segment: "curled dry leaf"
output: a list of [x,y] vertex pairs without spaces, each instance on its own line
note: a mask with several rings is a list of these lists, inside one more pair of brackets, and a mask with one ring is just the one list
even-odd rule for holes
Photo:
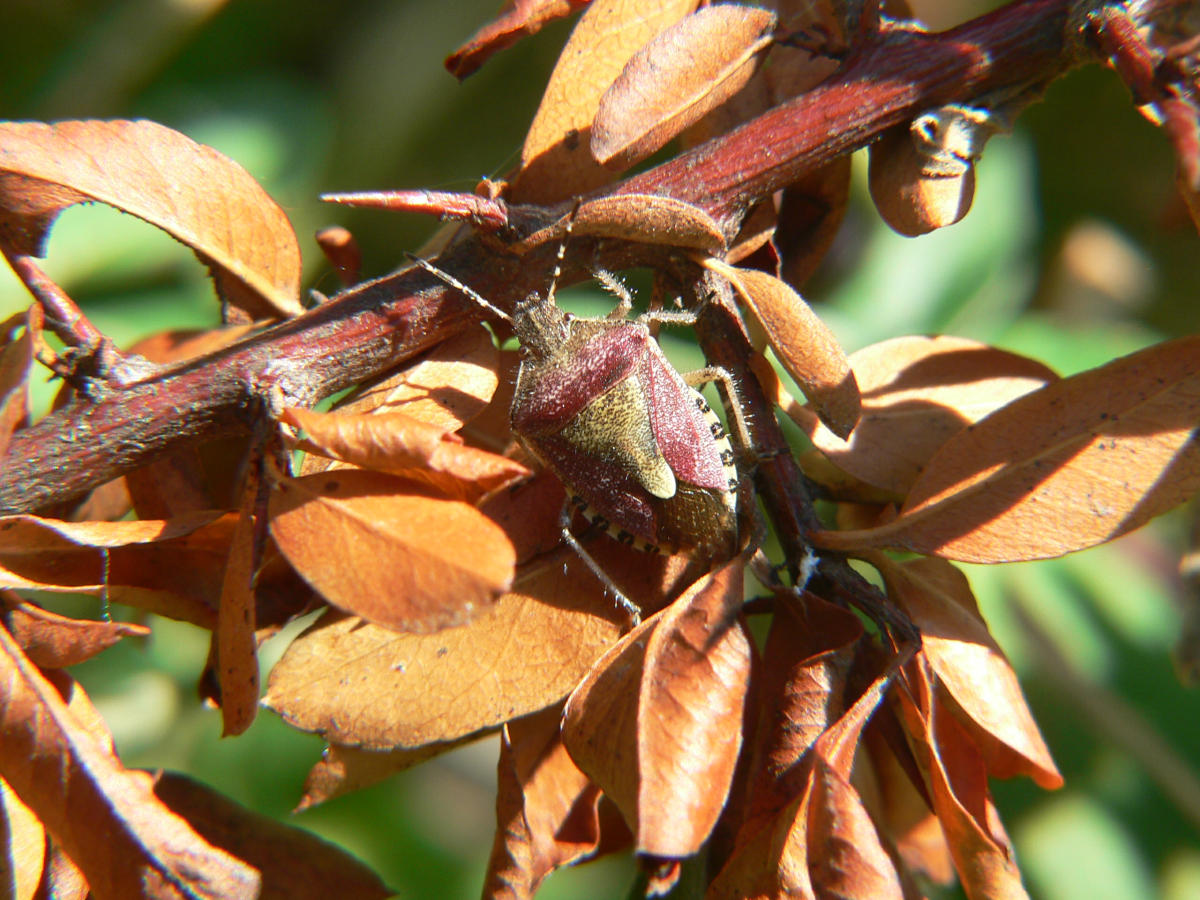
[[468,625],[429,635],[405,634],[330,613],[291,644],[271,674],[264,703],[299,729],[317,732],[336,743],[377,749],[412,748],[459,739],[553,704],[567,694],[618,635],[620,614],[580,560],[570,559],[564,568],[552,567],[522,582]]
[[965,892],[969,898],[1003,898],[1007,900],[1027,900],[1013,852],[988,792],[986,767],[970,736],[938,699],[933,689],[934,678],[922,654],[918,654],[905,669],[903,677],[907,690],[897,692],[898,705],[905,721],[905,729],[926,783],[926,790],[942,828]]
[[903,498],[939,448],[951,437],[1010,402],[1059,378],[1055,373],[1040,362],[964,338],[911,336],[887,340],[857,351],[848,358],[863,397],[862,418],[847,441],[807,416],[794,417],[819,449],[840,468],[859,479]]
[[1200,375],[1194,363],[1200,356],[1200,338],[1190,337],[1160,344],[1023,396],[951,438],[938,451],[912,489],[897,519],[875,529],[816,533],[811,537],[818,546],[849,552],[871,547],[891,546],[962,561],[988,563],[1055,557],[1101,543],[1134,529],[1194,495],[1200,487],[1200,443],[1196,439],[1200,410]]
[[586,4],[590,0],[508,0],[503,11],[492,21],[480,29],[465,43],[446,58],[444,65],[449,72],[461,80],[474,73],[495,53],[512,45],[525,36],[533,35],[551,21],[568,15],[576,9]]
[[771,43],[776,17],[770,10],[726,3],[702,8],[661,31],[628,60],[618,77],[601,97],[591,131],[591,153],[598,162],[620,171],[648,156],[742,88],[750,79]]
[[682,858],[696,853],[709,835],[726,802],[741,744],[741,727],[749,676],[751,640],[743,622],[734,616],[742,598],[743,561],[739,558],[702,578],[671,605],[630,632],[601,659],[568,699],[563,722],[563,742],[577,763],[617,805],[634,834],[637,852],[657,857]]
[[[0,518],[0,587],[54,590],[97,590],[106,585],[137,585],[140,581],[124,578],[124,570],[114,572],[118,559],[123,563],[131,554],[121,552],[160,543],[174,542],[212,525],[222,514],[210,511],[172,519],[111,522],[72,522],[21,515]],[[104,559],[106,551],[109,559],[106,581]]]
[[[699,207],[667,196],[630,193],[607,195],[582,204],[571,223],[571,233],[576,236],[608,237],[653,244],[675,246],[711,253],[721,252],[725,245],[725,237],[716,221]],[[562,240],[570,217],[564,216],[512,247],[518,253],[553,240]]]
[[284,212],[241,166],[209,147],[152,121],[86,121],[56,123],[0,122],[0,237],[18,253],[40,256],[48,230],[62,209],[79,202],[100,201],[149,222],[193,249],[211,271],[220,297],[253,319],[299,315],[300,254],[296,237]]
[[281,552],[304,579],[331,604],[381,625],[416,632],[433,631],[463,622],[488,607],[512,582],[515,559],[513,546],[500,528],[469,504],[437,495],[421,484],[390,475],[358,470],[338,470],[277,482],[270,498],[270,530]]
[[830,330],[794,290],[779,279],[758,270],[735,268],[710,257],[703,264],[728,280],[747,303],[766,333],[780,361],[813,405],[819,417],[833,433],[846,438],[858,422],[861,410],[861,399],[854,373],[840,345]]
[[845,684],[863,629],[860,621],[852,613],[809,597],[802,613],[789,603],[781,604],[773,618],[765,645],[759,697],[762,704],[749,774],[745,818],[753,819],[783,808],[801,788],[793,781],[801,757],[846,708]]
[[48,848],[46,864],[38,897],[48,897],[54,900],[86,900],[91,896],[84,876],[56,842],[50,840]]
[[371,750],[331,743],[307,775],[302,796],[294,812],[299,812],[318,805],[326,801],[373,785],[391,776],[479,738],[481,732],[474,732],[456,740],[427,744],[419,747],[388,750]]
[[341,849],[300,828],[287,825],[242,807],[202,784],[180,774],[166,772],[155,775],[154,795],[169,809],[186,820],[196,832],[213,845],[250,864],[261,875],[262,887],[257,900],[323,900],[334,896],[362,900],[380,900],[394,895],[372,871]]
[[402,371],[386,376],[382,381],[362,387],[337,404],[335,408],[339,413],[354,414],[400,412],[440,429],[443,433],[456,432],[482,412],[490,403],[499,383],[500,353],[487,329],[479,324],[443,342]]
[[44,828],[33,811],[26,806],[6,782],[0,777],[0,821],[4,826],[5,845],[0,851],[0,874],[6,897],[10,900],[33,900],[42,881],[47,859],[47,837]]
[[695,9],[698,0],[664,0],[648,5],[637,0],[594,0],[580,18],[553,71],[522,149],[520,170],[512,183],[510,194],[513,201],[545,205],[585,193],[610,181],[613,175],[596,162],[590,154],[590,129],[602,96],[634,53],[662,30]]
[[556,869],[595,853],[600,840],[599,806],[600,790],[576,767],[560,741],[561,706],[556,705],[541,712],[509,723],[502,729],[497,794],[497,827],[482,896],[496,900],[521,900],[532,897],[546,876]]
[[42,668],[61,668],[77,665],[113,645],[125,636],[144,637],[150,635],[150,628],[133,623],[74,619],[53,613],[21,598],[11,591],[2,591],[0,600],[5,608],[0,624],[7,628],[32,662]]
[[262,532],[255,527],[260,494],[261,460],[254,460],[244,486],[241,506],[232,537],[221,589],[217,626],[213,641],[223,723],[222,736],[241,734],[250,726],[256,714],[259,689],[259,674],[257,658],[255,578],[260,560]]
[[429,481],[449,495],[471,501],[514,480],[528,475],[530,470],[513,460],[451,440],[440,427],[427,424],[402,412],[362,414],[321,413],[299,408],[288,408],[281,414],[281,420],[304,430],[307,436],[299,445],[302,449],[368,469]]
[[805,175],[785,188],[781,197],[777,226],[771,239],[780,257],[779,275],[788,284],[802,287],[824,259],[840,229],[848,204],[852,171],[852,156],[847,154]]
[[1043,789],[1061,788],[1063,781],[1026,704],[1017,677],[981,617],[965,576],[949,562],[934,558],[915,559],[901,564],[875,553],[871,558],[885,580],[889,598],[903,608],[921,630],[923,650],[931,668],[963,714],[963,726],[970,732],[993,775],[1004,778],[1026,773]]
[[[41,306],[35,305],[27,313],[15,315],[0,327],[0,392],[0,461],[5,456],[12,433],[27,420],[29,414],[28,381],[34,355],[33,333],[41,329]],[[11,331],[18,328],[20,332],[15,339],[8,340]]]
[[780,810],[748,820],[739,831],[732,854],[706,893],[707,900],[740,900],[791,897],[901,898],[905,896],[893,862],[880,843],[879,836],[858,792],[850,783],[850,773],[863,728],[879,704],[893,676],[891,668],[873,682],[852,706],[822,733],[788,778],[798,787],[794,797]]
[[8,687],[0,714],[0,773],[80,867],[96,897],[234,900],[260,897],[260,877],[251,867],[201,839],[184,820],[163,806],[154,796],[148,776],[124,769],[111,751],[80,725],[58,692],[24,656],[7,631],[0,629],[0,680]]

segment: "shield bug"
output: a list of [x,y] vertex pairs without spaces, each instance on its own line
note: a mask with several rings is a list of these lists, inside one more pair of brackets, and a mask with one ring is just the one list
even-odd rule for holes
[[[648,327],[655,319],[672,323],[692,321],[686,314],[648,314],[632,320],[626,318],[630,305],[628,297],[606,318],[577,317],[556,305],[555,293],[566,237],[546,296],[532,295],[519,303],[510,317],[462,283],[421,259],[416,262],[511,324],[523,350],[510,415],[512,430],[526,448],[560,478],[568,494],[568,505],[620,542],[647,552],[683,552],[708,562],[731,558],[738,550],[737,475],[733,451],[723,425],[694,385],[721,377],[714,369],[682,376],[667,359]],[[637,619],[638,611],[600,569],[572,536],[565,508],[563,536]]]

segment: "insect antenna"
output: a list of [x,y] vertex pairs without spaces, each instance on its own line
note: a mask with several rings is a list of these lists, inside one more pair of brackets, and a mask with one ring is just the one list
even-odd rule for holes
[[410,253],[407,257],[419,266],[435,276],[438,280],[459,291],[489,312],[507,322],[513,323],[512,317],[486,299],[476,291],[453,276],[424,259]]

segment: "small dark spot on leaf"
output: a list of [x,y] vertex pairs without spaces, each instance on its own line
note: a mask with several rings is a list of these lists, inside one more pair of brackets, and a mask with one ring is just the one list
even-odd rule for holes
[[448,653],[448,648],[442,647],[438,649],[436,656],[440,658],[444,656]]
[[564,136],[563,143],[567,150],[574,151],[580,146],[580,134],[578,129],[570,129]]
[[340,485],[339,481],[335,479],[331,479],[324,484],[323,488],[327,493],[331,493],[335,492],[339,489]]

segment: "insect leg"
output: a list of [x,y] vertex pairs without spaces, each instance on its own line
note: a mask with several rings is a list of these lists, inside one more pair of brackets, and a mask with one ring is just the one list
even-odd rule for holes
[[583,561],[608,592],[612,594],[616,604],[626,612],[630,619],[630,627],[636,627],[641,622],[641,610],[617,586],[572,534],[569,528],[572,508],[569,498],[561,510],[559,523],[563,540]]

